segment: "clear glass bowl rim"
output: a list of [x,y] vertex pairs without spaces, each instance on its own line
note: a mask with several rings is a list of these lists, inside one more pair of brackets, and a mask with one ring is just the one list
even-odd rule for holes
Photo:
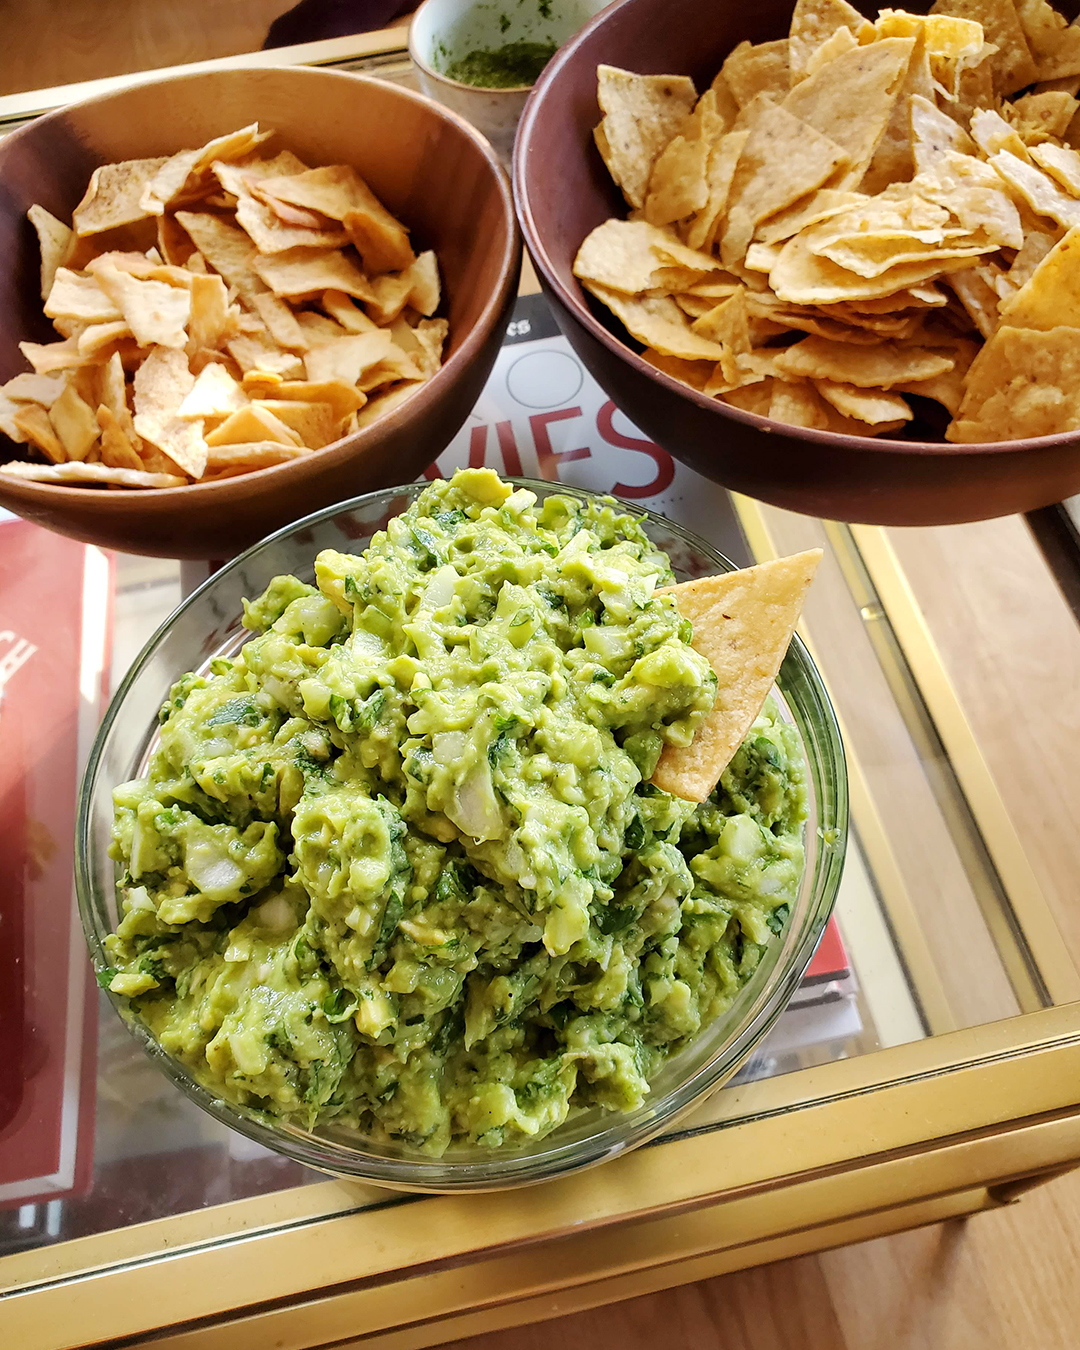
[[[638,1122],[611,1112],[603,1129],[583,1139],[559,1144],[560,1128],[547,1137],[553,1145],[542,1152],[523,1154],[475,1151],[468,1160],[390,1157],[343,1145],[265,1118],[217,1098],[159,1046],[149,1030],[130,1013],[125,1000],[106,990],[108,999],[145,1052],[184,1094],[223,1125],[311,1169],[405,1191],[437,1193],[498,1190],[546,1180],[594,1165],[648,1142],[689,1112],[736,1072],[786,1008],[815,952],[834,905],[842,873],[848,834],[848,795],[845,752],[835,712],[818,670],[800,637],[795,634],[777,680],[786,707],[794,717],[808,761],[817,820],[810,816],[806,829],[817,831],[812,892],[798,931],[790,924],[771,966],[765,963],[742,991],[724,1021],[731,1024],[726,1038],[708,1062],[660,1098],[647,1100],[647,1118]],[[80,915],[95,974],[111,964],[102,941],[111,928],[98,915],[89,860],[89,833],[98,772],[112,726],[122,714],[126,695],[182,613],[265,548],[343,513],[390,505],[398,497],[414,499],[430,484],[424,480],[360,495],[308,515],[271,534],[223,566],[180,603],[152,635],[121,681],[97,730],[80,786],[75,836],[75,882]],[[617,498],[622,509],[673,535],[723,572],[737,566],[705,539],[670,518]],[[504,480],[546,496],[559,493],[587,500],[611,495],[550,481],[511,476]],[[791,684],[801,687],[798,699],[784,691]]]

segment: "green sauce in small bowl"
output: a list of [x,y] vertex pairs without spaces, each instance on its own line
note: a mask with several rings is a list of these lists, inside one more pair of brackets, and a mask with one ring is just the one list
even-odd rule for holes
[[445,67],[443,72],[448,79],[475,87],[503,89],[533,85],[558,48],[556,44],[548,42],[515,41],[496,49],[475,49]]

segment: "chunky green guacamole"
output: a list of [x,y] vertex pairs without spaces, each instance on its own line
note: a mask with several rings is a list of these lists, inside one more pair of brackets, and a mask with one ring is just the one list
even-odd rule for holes
[[115,845],[123,918],[108,945],[116,966],[104,977],[164,1046],[220,1097],[305,1126],[332,1121],[437,1154],[452,1144],[498,1145],[549,1132],[579,1108],[631,1109],[642,1102],[662,1061],[729,1006],[785,923],[803,866],[804,766],[794,733],[768,704],[707,803],[694,807],[648,784],[664,742],[687,744],[714,701],[716,680],[671,597],[655,591],[672,580],[667,560],[617,503],[515,491],[488,470],[465,470],[430,487],[358,557],[325,550],[316,561],[317,588],[282,575],[245,612],[253,634],[237,657],[177,681],[165,706],[148,776],[115,789]]

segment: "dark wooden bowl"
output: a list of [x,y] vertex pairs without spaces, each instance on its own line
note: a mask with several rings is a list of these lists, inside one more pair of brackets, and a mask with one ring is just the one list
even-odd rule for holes
[[[226,558],[294,519],[356,494],[409,481],[430,464],[463,424],[483,389],[503,337],[506,316],[516,294],[521,250],[508,181],[488,143],[463,120],[426,98],[389,83],[343,73],[301,68],[208,71],[144,84],[51,113],[0,141],[0,382],[27,368],[17,342],[57,340],[40,302],[38,249],[25,210],[35,202],[68,221],[95,167],[102,162],[170,154],[256,120],[281,132],[281,144],[312,165],[351,163],[409,227],[416,246],[436,249],[445,284],[442,307],[451,328],[444,367],[405,404],[355,435],[297,460],[224,481],[162,490],[103,490],[0,479],[0,506],[77,539],[131,552],[185,558]],[[0,458],[20,458],[25,450],[0,435]]]
[[[591,132],[600,118],[596,97],[596,67],[602,62],[643,73],[686,73],[704,90],[734,45],[745,39],[754,43],[786,36],[793,6],[791,0],[758,0],[753,4],[718,3],[714,0],[625,0],[608,8],[559,51],[535,87],[519,125],[514,158],[515,199],[526,242],[559,325],[588,369],[618,405],[652,439],[700,473],[732,489],[791,510],[848,521],[901,525],[958,523],[1035,509],[1080,492],[1080,432],[1002,443],[955,445],[932,439],[885,440],[789,427],[708,398],[650,367],[609,312],[588,297],[572,274],[573,259],[585,236],[608,216],[625,216],[627,208],[595,148]],[[878,6],[860,2],[859,8],[873,15]],[[926,2],[905,7],[926,12]],[[931,435],[925,425],[913,434]]]

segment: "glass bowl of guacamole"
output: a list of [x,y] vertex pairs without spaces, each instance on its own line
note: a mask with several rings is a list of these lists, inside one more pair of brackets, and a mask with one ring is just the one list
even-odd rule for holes
[[82,788],[76,838],[76,881],[84,929],[99,982],[142,1046],[188,1096],[222,1123],[306,1165],[407,1190],[495,1189],[548,1178],[607,1159],[656,1135],[733,1074],[774,1023],[795,990],[833,908],[848,826],[845,765],[837,723],[813,661],[795,637],[771,696],[707,803],[694,806],[649,783],[664,744],[687,744],[715,699],[716,679],[663,586],[731,568],[718,552],[674,523],[584,491],[465,469],[451,480],[370,494],[299,521],[238,557],[183,603],[150,641],[120,686],[94,743]]

